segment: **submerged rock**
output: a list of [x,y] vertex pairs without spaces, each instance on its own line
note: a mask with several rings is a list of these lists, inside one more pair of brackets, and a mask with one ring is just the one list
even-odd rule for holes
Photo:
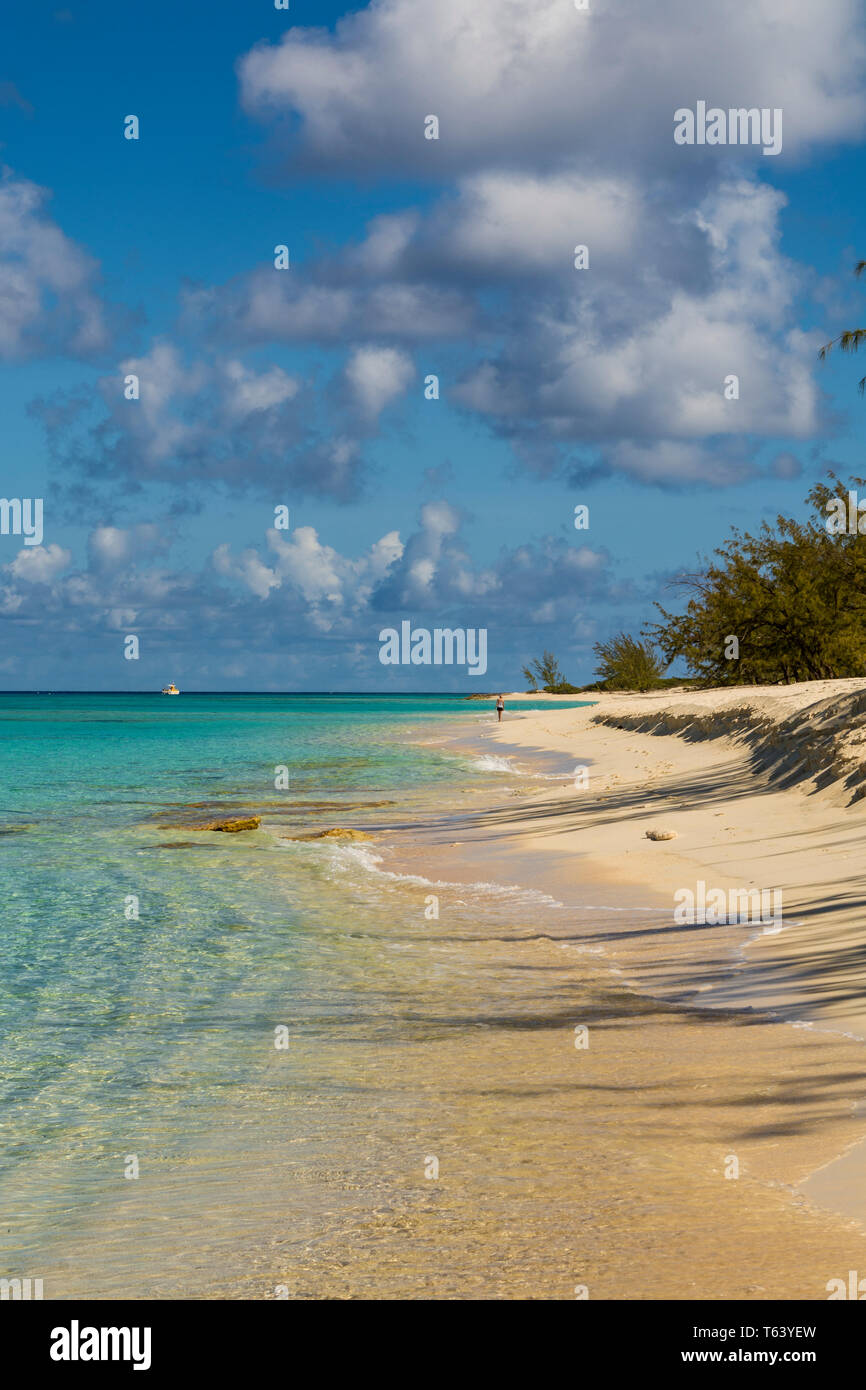
[[368,835],[366,830],[352,830],[347,826],[335,826],[330,830],[318,830],[310,836],[310,840],[373,840],[373,835]]
[[218,831],[229,833],[238,833],[244,831],[259,829],[261,821],[261,816],[253,816],[244,818],[229,818],[210,822],[202,826],[192,826],[191,829]]
[[373,837],[367,833],[353,828],[346,828],[337,827],[314,833],[311,838],[343,838],[353,840],[371,840]]
[[282,836],[281,838],[289,840],[310,840],[324,838],[336,838],[352,840],[370,840],[374,837],[363,831],[351,828],[335,827],[332,828],[295,836]]

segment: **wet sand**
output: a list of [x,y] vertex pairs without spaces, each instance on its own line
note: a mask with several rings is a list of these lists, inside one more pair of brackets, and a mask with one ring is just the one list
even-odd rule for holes
[[[556,972],[556,1001],[537,1002],[533,1027],[500,1021],[480,1048],[467,1039],[440,1059],[449,1084],[426,1077],[435,1111],[449,1116],[448,1142],[458,1161],[398,1238],[385,1221],[378,1248],[398,1265],[408,1260],[406,1241],[441,1261],[443,1235],[450,1231],[461,1267],[444,1296],[462,1297],[475,1286],[483,1296],[574,1297],[565,1269],[596,1298],[827,1298],[827,1281],[865,1267],[866,1076],[856,853],[863,836],[863,802],[848,808],[800,783],[781,787],[755,767],[749,750],[727,736],[698,745],[680,738],[591,725],[592,709],[534,713],[490,729],[482,746],[512,757],[523,772],[576,762],[592,768],[589,789],[551,781],[520,796],[519,779],[502,779],[485,810],[437,818],[384,839],[384,867],[438,883],[461,883],[470,900],[476,882],[537,887],[563,905],[518,922],[479,953],[478,977],[494,1010],[496,994],[489,961],[507,959],[533,984],[536,969]],[[719,886],[783,886],[785,930],[767,935],[752,923],[682,928],[672,922],[672,890],[699,878]],[[643,838],[646,827],[676,828],[678,839],[654,844]],[[439,1266],[425,1283],[431,1297],[443,1292]],[[365,1296],[345,1272],[332,1287]],[[573,1028],[588,1026],[588,1048],[575,1049]]]

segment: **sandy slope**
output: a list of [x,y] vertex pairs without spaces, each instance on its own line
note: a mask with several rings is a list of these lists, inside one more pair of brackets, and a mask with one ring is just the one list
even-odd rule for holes
[[[863,996],[866,955],[862,845],[866,814],[860,748],[866,680],[786,687],[599,697],[594,705],[568,709],[569,696],[521,713],[517,696],[508,696],[506,721],[482,720],[482,749],[511,760],[514,777],[488,766],[490,791],[479,798],[476,775],[463,808],[394,829],[380,844],[389,869],[420,876],[406,882],[441,885],[443,931],[451,931],[447,893],[460,884],[463,905],[483,881],[538,888],[558,900],[558,910],[515,908],[512,925],[488,940],[481,907],[478,920],[479,980],[498,1010],[495,971],[510,963],[538,1017],[538,1026],[507,1032],[508,1071],[488,1054],[496,1030],[483,1032],[478,1056],[463,1050],[447,1074],[472,1073],[478,1093],[512,1107],[513,1126],[498,1110],[493,1130],[532,1182],[526,1220],[535,1220],[541,1191],[556,1228],[533,1237],[549,1265],[567,1264],[572,1241],[599,1297],[717,1296],[823,1298],[828,1274],[866,1267],[866,1003]],[[782,889],[784,930],[764,936],[762,924],[682,925],[674,920],[673,893],[702,879],[711,887]],[[579,1075],[563,1072],[563,1017],[586,1010],[589,999],[600,1031]],[[592,1108],[605,1097],[636,1172],[618,1172],[608,1193],[600,1176],[620,1153]],[[577,1190],[563,1153],[584,1145],[586,1127],[602,1144]],[[720,1181],[722,1158],[733,1153],[742,1161],[745,1184]],[[607,1204],[628,1214],[619,1235],[598,1226]],[[545,980],[563,1006],[546,1008],[535,996]],[[664,1254],[680,1232],[685,1248],[668,1268]],[[727,1210],[732,1190],[751,1203],[748,1213]],[[597,1268],[589,1246],[600,1229],[604,1253]],[[649,1252],[646,1267],[636,1267],[632,1237]],[[648,829],[674,830],[678,838],[651,843]],[[573,768],[588,767],[589,786],[575,785]],[[501,1238],[486,1231],[477,1236],[484,1250]],[[474,1225],[448,1208],[459,1231]],[[520,777],[527,771],[546,773],[545,783]],[[475,737],[459,751],[477,759]]]
[[[763,935],[746,948],[748,967],[727,978],[723,969],[694,983],[718,1004],[743,1003],[792,1011],[797,1017],[866,1037],[866,879],[863,854],[866,806],[859,798],[866,783],[866,679],[785,686],[601,697],[592,707],[531,712],[507,719],[491,736],[518,748],[553,750],[588,766],[589,787],[550,795],[550,817],[536,818],[521,848],[559,857],[555,877],[561,882],[564,856],[586,876],[644,886],[673,905],[673,891],[702,879],[711,887],[782,889],[786,927],[780,934]],[[652,828],[676,831],[677,839],[653,844],[644,836]],[[753,934],[739,927],[735,933],[741,946]]]
[[[653,893],[658,904],[671,903],[671,916],[624,950],[628,968],[655,992],[684,1002],[765,1009],[818,1027],[866,1039],[866,873],[864,867],[866,764],[866,680],[640,695],[602,695],[593,707],[513,713],[490,734],[517,749],[555,751],[589,767],[589,787],[551,794],[512,841],[524,868],[534,864],[533,881],[565,896],[577,880],[629,884]],[[674,891],[702,879],[712,887],[782,889],[785,929],[767,934],[742,924],[671,931]],[[866,1146],[861,1146],[814,1178],[806,1190],[866,1219]],[[644,836],[652,828],[676,831],[677,839],[653,844]]]

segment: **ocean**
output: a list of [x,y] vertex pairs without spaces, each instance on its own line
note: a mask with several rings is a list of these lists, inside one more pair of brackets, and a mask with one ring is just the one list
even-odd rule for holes
[[[452,1006],[459,1013],[467,980],[475,1009],[474,944],[480,912],[487,926],[515,900],[491,888],[473,903],[452,892],[448,945],[432,946],[422,883],[377,872],[376,831],[472,804],[512,770],[508,760],[454,744],[454,735],[477,736],[492,711],[456,696],[1,694],[0,699],[0,948],[2,1067],[0,1074],[0,1276],[44,1278],[45,1297],[283,1297],[274,1232],[288,1221],[293,1239],[315,1243],[335,1222],[371,1211],[393,1179],[379,1149],[397,1104],[424,1105],[419,1080],[406,1070],[406,1096],[376,1092],[375,1077],[401,1075],[393,1060],[445,1026],[429,1013],[430,989],[450,979]],[[194,828],[223,815],[263,815],[262,829],[237,836]],[[346,825],[365,830],[373,842],[291,838]],[[359,1089],[358,1060],[373,1089]]]

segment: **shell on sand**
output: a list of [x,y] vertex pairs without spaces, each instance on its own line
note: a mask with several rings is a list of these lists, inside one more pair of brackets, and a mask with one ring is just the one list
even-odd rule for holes
[[677,832],[669,830],[649,830],[645,832],[646,838],[655,841],[660,841],[671,840],[677,837]]

